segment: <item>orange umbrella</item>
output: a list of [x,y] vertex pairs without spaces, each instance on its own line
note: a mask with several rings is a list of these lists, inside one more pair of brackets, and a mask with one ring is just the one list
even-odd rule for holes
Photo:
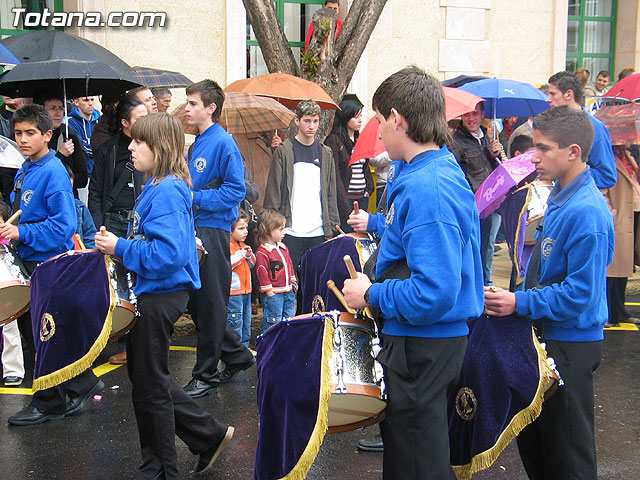
[[317,102],[322,109],[340,109],[334,101],[324,90],[321,86],[313,82],[292,75],[281,73],[272,73],[236,81],[226,87],[224,92],[242,92],[274,98],[288,108],[295,109],[298,103],[303,100],[313,100]]
[[[349,164],[351,164],[361,159],[373,158],[386,150],[379,135],[379,124],[374,116],[368,122],[360,133],[355,145]],[[483,100],[482,98],[455,88],[443,87],[445,98],[445,119],[447,122],[464,114],[474,111],[477,104]]]

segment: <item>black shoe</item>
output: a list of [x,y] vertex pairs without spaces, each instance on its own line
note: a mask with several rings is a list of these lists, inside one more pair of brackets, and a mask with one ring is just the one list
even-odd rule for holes
[[195,471],[195,473],[199,474],[204,472],[210,468],[216,460],[220,454],[226,447],[232,439],[234,432],[234,427],[228,426],[226,433],[220,443],[211,447],[211,448],[200,455]]
[[190,382],[184,387],[185,392],[192,398],[198,398],[202,397],[206,395],[213,394],[217,392],[217,386],[198,379],[192,378]]
[[67,402],[65,410],[65,416],[72,416],[81,412],[85,409],[87,401],[102,390],[105,386],[104,381],[98,380],[94,387],[84,394],[73,397]]
[[370,452],[384,452],[384,446],[383,441],[381,436],[377,436],[372,440],[361,439],[357,443],[357,448],[360,450]]
[[620,325],[619,323],[615,323],[607,322],[604,324],[604,328],[615,328],[620,327]]
[[226,383],[230,381],[235,375],[241,371],[246,370],[257,364],[255,358],[252,356],[251,360],[245,363],[241,364],[234,364],[226,366],[225,370],[220,372],[220,383]]
[[49,421],[60,420],[64,418],[64,414],[50,414],[42,411],[31,405],[27,405],[18,413],[8,418],[8,423],[15,426],[23,426],[34,425]]
[[23,381],[23,378],[18,376],[8,376],[4,378],[4,385],[7,387],[16,387],[21,385]]

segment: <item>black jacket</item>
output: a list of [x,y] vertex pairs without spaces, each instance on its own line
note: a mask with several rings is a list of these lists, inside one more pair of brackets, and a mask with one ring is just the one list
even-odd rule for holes
[[497,161],[490,151],[491,140],[486,134],[486,130],[483,128],[484,135],[479,142],[461,123],[453,135],[453,140],[452,151],[456,157],[474,193],[487,177],[498,165]]
[[[131,160],[130,152],[123,146],[129,143],[121,139],[127,136],[120,132],[101,144],[96,154],[94,167],[90,184],[88,206],[97,227],[104,225],[105,206],[107,199],[111,193],[118,179],[115,174],[116,169],[120,170],[121,165]],[[124,209],[131,210],[134,206],[135,199],[140,193],[145,181],[144,174],[134,169],[132,176],[133,180],[133,200],[130,205],[118,207],[119,203],[117,199],[110,211]],[[119,198],[123,195],[124,187],[120,193]]]
[[88,160],[87,154],[83,148],[79,139],[75,133],[69,127],[69,137],[72,141],[74,146],[74,153],[67,157],[57,151],[60,135],[63,135],[65,126],[61,126],[53,130],[52,137],[48,144],[49,148],[57,152],[56,155],[62,162],[72,170],[74,177],[74,184],[73,189],[74,197],[78,199],[78,189],[86,187],[88,180],[87,164]]
[[[351,180],[352,170],[349,164],[351,153],[338,134],[332,133],[325,139],[324,144],[331,148],[334,158],[336,173],[336,182],[337,204],[341,222],[344,223],[353,209],[352,203],[348,198],[348,188]],[[375,189],[375,185],[371,171],[369,167],[369,162],[367,158],[363,166],[363,170],[366,184],[365,191],[371,196]]]

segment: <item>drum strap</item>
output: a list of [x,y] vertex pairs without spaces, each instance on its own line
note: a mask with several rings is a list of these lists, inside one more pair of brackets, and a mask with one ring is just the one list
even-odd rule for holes
[[113,187],[103,206],[103,215],[106,215],[110,210],[125,184],[132,176],[134,170],[134,166],[132,162],[128,161]]

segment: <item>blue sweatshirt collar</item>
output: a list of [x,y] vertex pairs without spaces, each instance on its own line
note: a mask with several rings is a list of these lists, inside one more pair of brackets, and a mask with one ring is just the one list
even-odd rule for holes
[[428,163],[440,157],[450,153],[446,145],[437,150],[428,150],[421,153],[415,156],[411,159],[409,163],[403,162],[407,165],[403,168],[419,168]]
[[201,137],[206,137],[213,134],[215,132],[219,129],[223,129],[222,128],[217,122],[214,122],[213,124],[206,129],[203,133],[199,134],[196,135],[195,140],[196,140]]
[[563,189],[560,188],[559,183],[556,182],[548,198],[548,203],[552,203],[561,208],[590,177],[590,167],[587,165],[586,169],[577,176],[568,186]]

